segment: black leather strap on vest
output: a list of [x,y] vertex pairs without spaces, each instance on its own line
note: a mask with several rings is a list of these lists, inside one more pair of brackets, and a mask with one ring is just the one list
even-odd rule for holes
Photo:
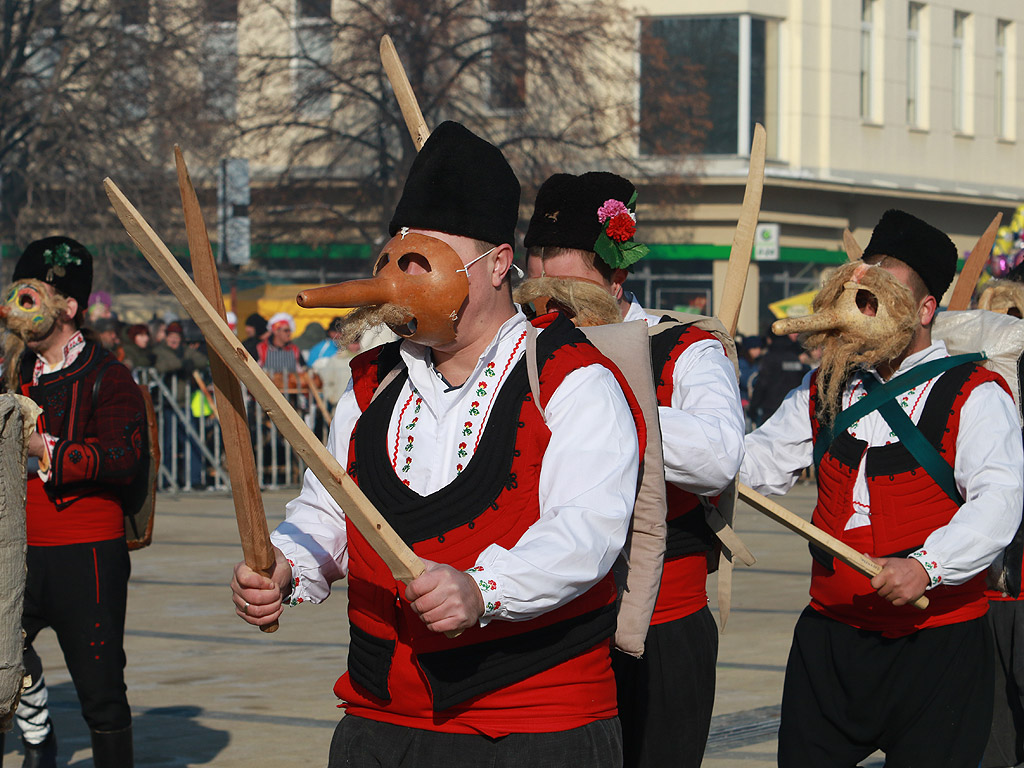
[[711,551],[717,544],[717,537],[705,521],[704,510],[703,506],[699,503],[694,509],[667,521],[667,530],[665,559],[677,558],[692,554]]
[[668,316],[664,316],[659,323],[676,323],[678,327],[658,333],[650,337],[650,346],[653,376],[656,388],[664,384],[662,377],[665,368],[682,335],[693,326],[681,323]]
[[348,653],[348,667],[351,679],[374,696],[385,701],[391,700],[388,684],[388,679],[395,647],[395,641],[376,637],[361,629],[353,623],[350,623],[350,643]]
[[[462,472],[450,484],[428,496],[421,496],[401,482],[391,465],[388,453],[390,420],[408,373],[400,374],[370,405],[359,419],[354,435],[357,478],[361,489],[408,545],[442,535],[447,532],[471,523],[489,506],[494,504],[501,491],[515,487],[516,479],[511,470],[517,451],[516,433],[522,425],[518,418],[522,403],[530,395],[525,360],[521,359],[509,373],[499,392],[477,450]],[[563,345],[589,344],[567,318],[560,316],[537,339],[539,369]],[[379,363],[378,377],[382,378],[388,371]]]
[[442,711],[476,696],[516,683],[577,656],[613,635],[616,621],[616,605],[610,605],[598,610],[539,629],[493,641],[420,655],[416,658],[431,686],[434,711]]

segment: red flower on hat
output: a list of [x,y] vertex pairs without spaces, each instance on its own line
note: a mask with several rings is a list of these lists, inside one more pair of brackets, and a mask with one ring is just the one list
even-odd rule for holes
[[627,211],[618,214],[613,218],[609,222],[606,230],[608,237],[617,242],[625,242],[631,239],[636,233],[636,223]]

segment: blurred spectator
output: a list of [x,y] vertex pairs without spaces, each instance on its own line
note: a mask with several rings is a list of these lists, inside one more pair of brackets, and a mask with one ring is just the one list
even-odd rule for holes
[[154,355],[150,347],[150,328],[144,324],[136,324],[129,327],[125,333],[126,342],[123,348],[125,357],[124,363],[133,369],[148,368],[154,365]]
[[243,341],[243,346],[250,354],[254,358],[258,359],[257,345],[261,342],[266,340],[268,333],[267,321],[258,313],[254,313],[246,318],[245,325],[245,337]]
[[753,382],[750,403],[750,417],[758,427],[763,424],[776,410],[790,391],[801,383],[803,377],[811,368],[801,360],[804,351],[798,340],[797,333],[780,337],[768,336],[768,348],[763,356],[756,377]]
[[320,322],[312,321],[306,327],[301,335],[293,340],[297,347],[304,352],[308,352],[311,348],[325,340],[327,334]]
[[172,471],[176,462],[185,456],[185,445],[192,444],[187,468],[192,487],[202,487],[203,483],[201,452],[198,443],[189,433],[187,425],[191,426],[190,395],[193,384],[193,372],[206,366],[208,359],[184,343],[184,329],[180,322],[175,321],[167,325],[164,342],[154,347],[154,367],[163,376],[164,382],[172,394],[173,400],[163,395],[162,429],[163,463]]
[[297,373],[305,370],[305,364],[301,351],[291,339],[295,329],[295,323],[293,318],[289,313],[279,312],[272,316],[268,324],[269,330],[269,338],[256,344],[257,353],[256,358],[260,366],[269,373],[281,372],[286,373]]
[[161,343],[165,340],[165,336],[167,323],[164,321],[154,316],[149,325],[150,331],[150,344],[152,348]]
[[226,311],[226,320],[229,328],[232,332],[237,334],[237,316],[235,312],[231,311]]
[[118,361],[123,362],[125,359],[125,352],[121,344],[119,330],[119,324],[116,319],[108,315],[92,322],[92,329],[96,335],[96,339],[102,347],[113,354]]
[[113,317],[112,308],[112,300],[110,294],[104,291],[95,291],[90,294],[88,301],[87,318],[89,323],[94,325],[99,320]]
[[[332,338],[321,342],[331,344],[333,351],[328,355],[321,355],[311,362],[310,366],[322,380],[324,396],[327,402],[333,407],[339,401],[345,390],[351,377],[350,361],[361,351],[360,343],[356,341],[349,344],[343,349],[338,349],[336,340]],[[309,356],[312,360],[312,351]]]
[[[331,357],[339,351],[337,340],[340,335],[339,329],[342,317],[335,317],[332,320],[326,332],[326,338],[313,346],[307,354],[307,362],[309,366],[313,367],[318,360]],[[357,342],[356,349],[360,348]]]
[[757,371],[760,365],[759,361],[764,351],[766,343],[763,336],[748,336],[743,339],[738,346],[739,382],[741,397],[745,408],[749,405],[750,393],[750,383],[753,376]]

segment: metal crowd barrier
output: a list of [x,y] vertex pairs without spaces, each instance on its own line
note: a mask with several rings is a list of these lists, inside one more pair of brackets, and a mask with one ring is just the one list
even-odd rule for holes
[[[134,369],[135,379],[150,390],[159,426],[162,456],[158,482],[159,490],[190,491],[201,489],[228,490],[230,485],[223,448],[223,440],[219,423],[202,389],[194,378],[185,378],[176,373],[162,374],[153,369]],[[283,438],[259,404],[248,394],[243,385],[250,435],[252,440],[258,476],[263,490],[300,486],[306,465]],[[326,442],[329,424],[315,402],[307,381],[294,374],[273,374],[273,378],[288,401],[321,441]],[[199,373],[208,393],[213,391],[209,371]]]

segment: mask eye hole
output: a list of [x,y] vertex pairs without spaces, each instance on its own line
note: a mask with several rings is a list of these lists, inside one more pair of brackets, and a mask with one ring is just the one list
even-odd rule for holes
[[878,301],[876,296],[868,290],[864,289],[860,289],[857,293],[856,298],[856,304],[861,313],[870,316],[876,316],[878,308]]
[[388,264],[389,260],[389,256],[388,252],[382,252],[379,256],[373,268],[372,273],[373,275],[377,275],[380,270]]
[[397,262],[400,269],[407,274],[422,274],[431,272],[431,266],[428,260],[422,255],[414,252],[410,252],[402,255]]
[[35,292],[29,289],[24,289],[17,295],[17,303],[19,307],[24,310],[34,310],[38,304],[38,298]]

